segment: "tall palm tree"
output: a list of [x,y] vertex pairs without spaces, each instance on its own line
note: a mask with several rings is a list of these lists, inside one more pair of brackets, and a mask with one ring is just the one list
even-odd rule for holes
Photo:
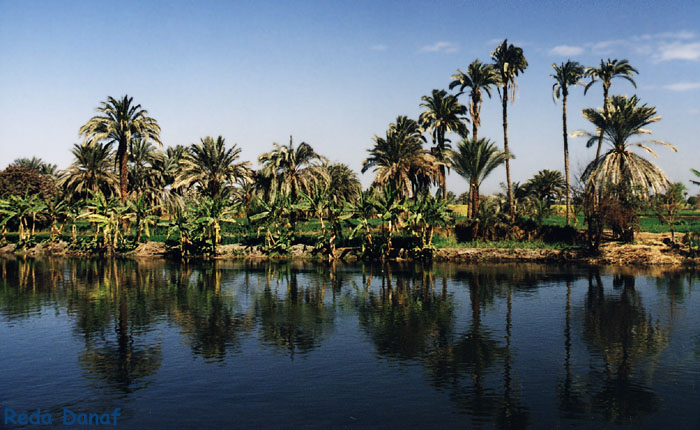
[[456,96],[448,95],[446,91],[434,89],[431,96],[422,96],[423,103],[419,105],[426,110],[421,113],[418,120],[418,124],[432,136],[433,144],[432,152],[434,156],[439,162],[443,163],[440,167],[440,183],[443,197],[446,197],[446,163],[450,140],[446,138],[446,134],[452,132],[458,133],[461,137],[466,137],[468,130],[465,123],[469,121],[464,115],[467,111],[466,107],[460,104]]
[[[603,86],[603,107],[607,110],[609,94],[609,90],[612,83],[612,79],[618,77],[627,80],[636,88],[636,84],[632,77],[633,74],[638,74],[638,71],[629,64],[628,60],[607,59],[607,61],[601,60],[599,68],[591,67],[587,67],[584,73],[584,77],[590,77],[591,81],[584,87],[584,94],[586,94],[589,88],[596,82],[600,80]],[[596,155],[597,159],[600,155],[603,139],[602,133],[599,137]]]
[[235,144],[229,148],[226,148],[225,139],[221,136],[214,138],[207,136],[197,143],[191,145],[180,161],[180,171],[173,184],[173,188],[189,188],[196,184],[202,193],[211,197],[217,197],[226,188],[240,179],[249,179],[252,174],[249,161],[239,161],[241,149]]
[[117,144],[116,161],[119,167],[119,173],[120,193],[122,202],[126,201],[128,191],[127,187],[128,179],[127,152],[129,142],[134,138],[141,138],[147,141],[153,141],[161,146],[160,135],[160,127],[155,119],[151,118],[146,110],[141,108],[141,104],[133,104],[133,98],[126,95],[118,100],[110,97],[97,108],[99,114],[93,117],[84,125],[80,128],[79,133],[85,137],[85,142],[92,142],[103,141]]
[[509,44],[506,38],[491,54],[494,66],[499,76],[499,91],[502,101],[503,124],[504,136],[504,151],[506,155],[506,176],[508,191],[508,198],[509,210],[511,219],[514,219],[514,202],[510,170],[510,153],[507,130],[507,108],[509,93],[514,97],[516,87],[515,82],[515,78],[528,67],[528,63],[524,56],[522,48]]
[[259,156],[258,161],[261,166],[260,173],[270,181],[270,188],[267,193],[272,201],[279,191],[285,193],[295,200],[298,196],[299,191],[308,193],[314,184],[328,181],[328,174],[321,164],[325,161],[324,157],[316,153],[308,143],[302,142],[295,149],[291,135],[289,145],[281,145],[273,143],[274,149]]
[[632,147],[639,147],[655,157],[656,153],[646,144],[651,143],[667,147],[676,152],[678,151],[673,145],[659,140],[653,140],[638,142],[630,142],[631,138],[641,134],[652,133],[644,127],[660,120],[655,107],[644,104],[640,105],[636,95],[629,98],[625,96],[615,95],[610,98],[607,109],[583,109],[583,116],[598,128],[596,133],[577,131],[574,135],[588,137],[587,147],[595,144],[601,135],[611,146],[610,150],[590,163],[583,172],[582,179],[585,184],[593,183],[600,186],[608,184],[613,185],[625,184],[630,186],[631,192],[641,198],[647,198],[650,190],[656,193],[662,192],[670,182],[664,173],[654,164],[631,151]]
[[472,123],[472,138],[478,141],[478,128],[481,125],[480,118],[481,105],[483,100],[482,95],[482,91],[486,93],[490,99],[492,86],[498,85],[499,77],[492,65],[482,63],[477,59],[469,65],[466,73],[458,69],[456,74],[452,75],[453,80],[448,87],[452,89],[458,86],[460,87],[459,92],[457,96],[461,95],[466,87],[470,88],[470,96],[471,100],[468,108]]
[[562,98],[563,114],[562,112],[563,130],[564,152],[566,192],[566,225],[568,226],[570,222],[571,211],[570,202],[570,182],[569,159],[567,121],[567,107],[568,87],[579,84],[584,72],[584,67],[576,61],[567,60],[567,62],[560,65],[552,64],[555,73],[551,75],[555,81],[553,85],[553,98],[556,99]]
[[426,188],[440,176],[440,162],[423,148],[422,144],[425,140],[416,121],[400,115],[394,123],[390,125],[385,138],[374,136],[375,146],[368,150],[369,156],[363,162],[361,173],[373,168],[377,173],[374,181],[375,185],[389,185],[398,190],[401,196],[405,197],[416,194],[419,189]]
[[457,150],[450,153],[450,160],[452,165],[457,173],[469,181],[470,187],[469,193],[470,199],[470,203],[469,212],[471,217],[475,217],[478,213],[479,199],[479,188],[484,179],[494,170],[506,161],[506,153],[498,149],[494,143],[485,138],[477,139],[471,139],[463,139],[457,145]]
[[119,191],[118,184],[118,179],[113,169],[113,159],[112,143],[93,142],[89,143],[75,144],[71,151],[74,157],[73,163],[62,174],[57,184],[75,199],[82,199],[87,198],[90,191],[110,195]]

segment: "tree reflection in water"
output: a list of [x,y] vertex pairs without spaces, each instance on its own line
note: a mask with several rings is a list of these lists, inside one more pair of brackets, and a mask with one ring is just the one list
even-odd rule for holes
[[254,295],[254,313],[258,326],[262,343],[286,352],[293,359],[296,353],[305,354],[317,348],[323,338],[330,333],[334,319],[334,305],[325,303],[325,283],[313,282],[304,275],[286,265],[278,266],[270,264],[266,266],[266,275],[264,281],[263,291]]
[[635,277],[628,275],[615,275],[612,282],[614,290],[622,290],[618,293],[605,294],[602,281],[598,272],[589,276],[589,285],[584,307],[583,338],[591,350],[603,358],[605,367],[602,377],[595,378],[600,386],[595,389],[591,401],[593,410],[601,413],[606,420],[618,423],[637,423],[642,416],[656,412],[659,407],[659,400],[656,394],[637,378],[634,372],[636,365],[644,359],[657,356],[669,343],[669,331],[653,320],[643,307],[641,297],[635,288]]
[[[419,364],[432,388],[448,395],[456,411],[468,415],[474,426],[487,424],[500,428],[524,428],[532,422],[534,411],[547,406],[563,420],[608,421],[624,424],[634,423],[660,409],[661,401],[653,389],[654,362],[669,343],[670,329],[661,325],[645,308],[633,274],[616,274],[606,289],[599,270],[590,269],[586,294],[576,295],[577,279],[584,288],[586,272],[527,266],[442,266],[398,265],[353,267],[330,265],[308,267],[291,264],[234,264],[217,261],[193,264],[110,260],[0,260],[0,316],[6,321],[29,319],[44,309],[65,309],[82,350],[77,357],[84,376],[95,388],[127,393],[147,387],[164,364],[160,324],[166,323],[175,327],[188,351],[207,362],[221,363],[246,350],[279,352],[293,359],[299,354],[314,354],[331,335],[342,310],[344,330],[356,323],[381,358]],[[534,380],[525,371],[517,350],[526,342],[538,339],[537,335],[519,335],[517,315],[534,315],[519,310],[521,296],[536,297],[539,288],[549,282],[567,289],[554,291],[562,300],[553,304],[563,328],[542,327],[557,337],[557,347],[564,351],[551,387],[557,404],[542,406],[547,400],[524,397],[525,387]],[[668,298],[671,323],[674,316],[674,304],[682,304],[690,294],[693,283],[689,275],[670,275],[655,282],[660,296]]]

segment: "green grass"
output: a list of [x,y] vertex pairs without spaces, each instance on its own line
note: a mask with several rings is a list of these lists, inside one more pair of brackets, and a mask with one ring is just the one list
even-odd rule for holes
[[[682,212],[674,224],[674,231],[679,233],[700,232],[700,219],[684,219],[684,217],[696,217],[700,218],[700,212],[687,210]],[[661,223],[656,215],[649,212],[642,212],[640,215],[640,232],[665,233],[670,232],[669,226],[665,223]],[[546,225],[565,226],[565,217],[554,215],[545,219],[543,223]],[[585,228],[584,218],[580,214],[577,218],[577,228],[581,229]]]
[[562,243],[548,243],[541,241],[518,241],[512,240],[490,241],[481,241],[477,240],[468,242],[457,242],[454,237],[445,238],[440,236],[434,237],[434,244],[436,248],[475,248],[482,249],[486,248],[507,249],[555,249],[559,250],[574,249],[579,249],[579,246]]

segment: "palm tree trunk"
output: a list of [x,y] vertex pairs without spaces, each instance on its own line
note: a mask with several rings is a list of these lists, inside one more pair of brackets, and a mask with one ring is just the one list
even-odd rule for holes
[[[604,118],[608,119],[607,118],[608,114],[608,109],[607,104],[608,98],[609,88],[607,85],[603,84],[604,94],[604,104],[603,108],[604,112]],[[601,130],[599,137],[596,155],[596,161],[600,156],[603,138],[603,130]]]
[[503,88],[502,107],[503,119],[504,141],[504,150],[506,158],[505,162],[506,170],[508,197],[509,212],[512,223],[514,220],[514,203],[512,185],[510,171],[510,154],[508,142],[507,125],[507,113],[508,91],[508,86],[504,84]]
[[122,203],[126,202],[127,198],[127,183],[128,179],[127,158],[127,142],[121,142],[120,140],[117,153],[117,157],[119,162],[120,168],[119,178],[120,184],[120,194]]
[[568,148],[567,125],[567,97],[565,94],[563,97],[563,129],[564,151],[565,172],[566,192],[566,226],[570,226],[570,217],[571,213],[570,202],[570,190],[569,167],[569,153]]
[[476,218],[478,214],[478,211],[480,203],[480,198],[479,187],[475,184],[473,187],[473,201],[472,205],[473,211],[473,218]]

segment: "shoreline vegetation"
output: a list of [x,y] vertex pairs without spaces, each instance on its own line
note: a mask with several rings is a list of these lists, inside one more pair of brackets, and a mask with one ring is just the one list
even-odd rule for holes
[[[700,263],[700,257],[691,255],[677,247],[669,246],[671,233],[640,233],[636,243],[631,244],[615,241],[607,241],[596,254],[582,247],[557,246],[540,242],[488,242],[459,244],[455,247],[443,247],[435,249],[430,262],[497,263],[533,263],[646,267],[663,266],[670,269],[682,267],[697,267]],[[53,257],[107,258],[112,257],[135,259],[160,259],[177,260],[182,259],[175,248],[163,242],[147,241],[141,243],[133,250],[106,255],[101,253],[71,249],[68,242],[58,241],[53,243],[43,242],[29,248],[18,248],[16,244],[10,244],[0,247],[0,257],[12,255],[18,257],[32,258]],[[326,258],[309,245],[297,244],[292,246],[284,253],[268,253],[260,246],[245,246],[240,244],[218,245],[215,256],[192,256],[185,260],[261,261],[290,261],[327,262]],[[338,248],[339,252],[343,257],[336,260],[342,263],[350,263],[362,261],[358,248]],[[422,260],[400,248],[387,262],[422,262]]]
[[[636,87],[633,77],[640,72],[623,59],[600,60],[600,66],[586,67],[572,60],[553,66],[553,99],[562,101],[563,170],[542,169],[522,184],[511,181],[511,169],[516,167],[517,137],[508,135],[508,106],[516,99],[517,79],[529,66],[522,49],[503,40],[491,54],[491,64],[476,60],[452,76],[448,91],[436,88],[420,99],[421,112],[416,120],[400,114],[382,136],[375,136],[360,171],[374,173],[373,183],[364,190],[355,171],[345,164],[332,162],[307,143],[272,144],[272,149],[257,156],[258,168],[242,159],[239,145],[227,145],[223,137],[206,136],[188,146],[162,147],[160,124],[129,95],[100,102],[96,114],[77,130],[83,141],[72,148],[73,162],[65,171],[36,157],[17,159],[0,173],[0,252],[24,255],[117,256],[164,256],[185,259],[314,259],[327,262],[359,260],[365,261],[574,262],[589,264],[694,265],[700,252],[700,196],[689,196],[685,184],[673,183],[647,156],[655,156],[653,145],[677,151],[674,146],[658,139],[640,140],[661,117],[638,97],[613,94],[612,81],[625,80]],[[584,95],[598,82],[603,91],[603,106],[580,112],[594,131],[567,130],[567,101],[572,87],[584,86]],[[493,140],[478,134],[485,100],[497,94],[501,100],[503,132],[501,149]],[[587,147],[597,149],[581,173],[571,178],[568,137],[585,137]],[[479,190],[485,178],[504,168],[506,180],[501,193],[485,197]],[[446,190],[446,176],[452,171],[464,179],[466,189],[460,196]]]

